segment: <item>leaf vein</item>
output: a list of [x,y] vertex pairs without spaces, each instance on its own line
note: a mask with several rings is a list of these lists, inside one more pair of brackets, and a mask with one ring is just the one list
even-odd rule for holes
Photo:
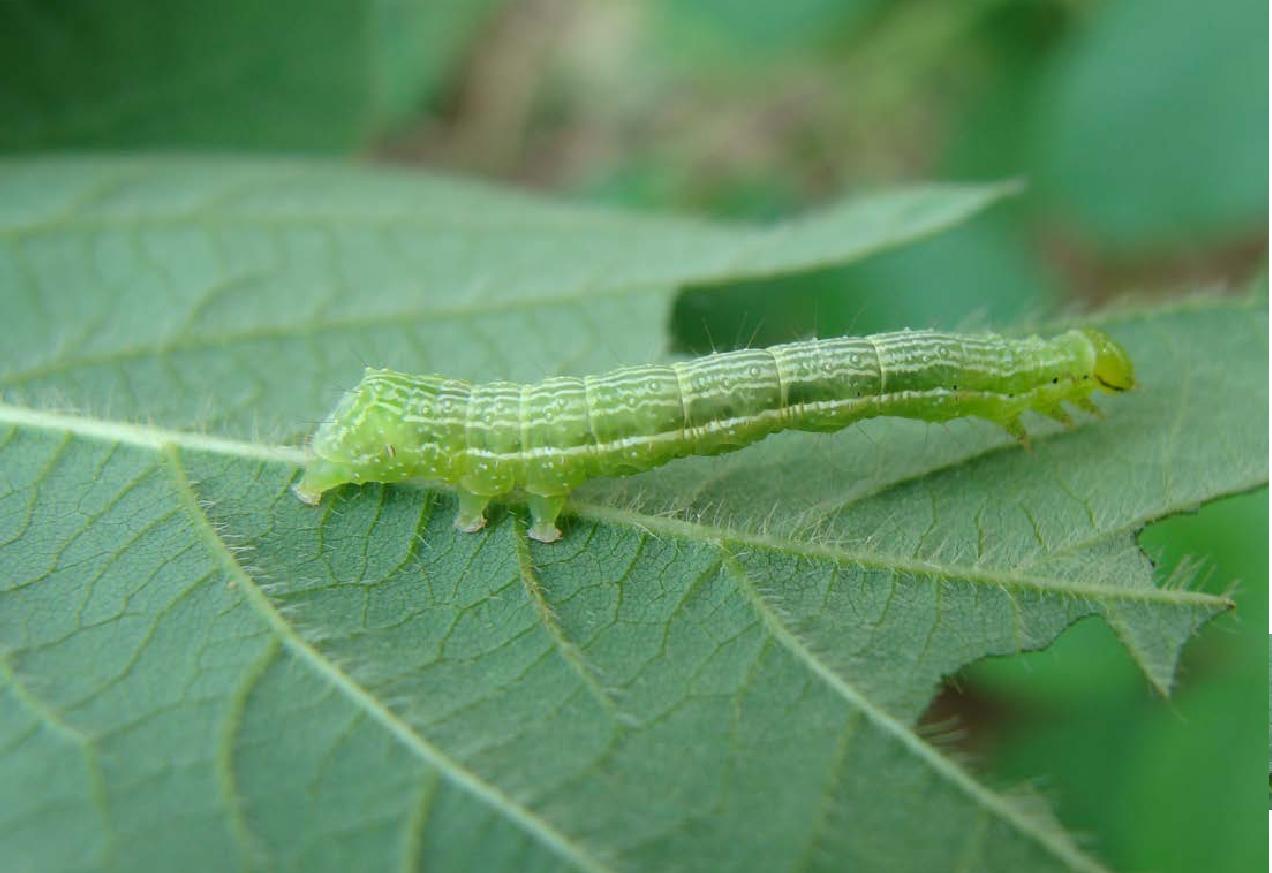
[[562,658],[611,718],[620,719],[617,704],[598,679],[596,668],[589,663],[577,645],[567,636],[558,616],[548,601],[534,568],[522,517],[517,515],[512,526],[513,545],[523,586],[527,596],[534,608],[541,624]]
[[185,472],[176,446],[165,446],[160,449],[179,489],[184,504],[210,553],[239,584],[249,602],[285,646],[319,675],[336,691],[400,741],[420,758],[445,772],[450,779],[517,824],[534,838],[577,867],[590,873],[610,873],[610,866],[531,809],[524,806],[435,745],[377,699],[370,692],[303,637],[284,618],[257,583],[220,539],[203,510]]
[[899,744],[937,777],[1041,847],[1076,870],[1103,873],[1103,868],[1053,833],[1041,830],[1017,808],[979,783],[957,764],[941,755],[900,722],[877,707],[854,686],[817,656],[765,598],[740,563],[726,552],[724,564],[744,595],[779,643],[818,677],[877,730]]

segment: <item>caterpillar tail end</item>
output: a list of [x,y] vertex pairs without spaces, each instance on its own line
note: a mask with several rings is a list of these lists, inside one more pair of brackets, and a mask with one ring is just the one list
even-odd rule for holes
[[342,467],[318,458],[309,464],[301,481],[291,486],[292,493],[302,502],[311,506],[319,506],[323,494],[333,488],[351,481]]
[[293,494],[303,503],[309,506],[318,506],[321,501],[322,491],[313,491],[304,487],[303,482],[292,485],[291,490]]

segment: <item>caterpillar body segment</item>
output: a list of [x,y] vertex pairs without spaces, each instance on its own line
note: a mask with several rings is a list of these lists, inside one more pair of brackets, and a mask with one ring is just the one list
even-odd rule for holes
[[1023,442],[1027,438],[1019,416],[1030,409],[1068,424],[1064,402],[1095,412],[1090,396],[1096,390],[1118,392],[1135,386],[1133,367],[1124,350],[1106,334],[1086,328],[1050,338],[1007,339],[996,335],[913,331],[809,341],[715,354],[689,361],[622,368],[600,376],[551,378],[535,384],[484,383],[371,368],[313,435],[312,459],[294,493],[307,503],[318,504],[323,493],[344,483],[423,481],[451,487],[460,495],[456,526],[467,532],[481,529],[490,500],[518,495],[527,501],[533,519],[528,535],[547,543],[560,537],[555,521],[571,491],[590,478],[636,474],[684,456],[735,451],[780,430],[835,431],[868,417],[895,416],[938,422],[971,415],[997,423]]

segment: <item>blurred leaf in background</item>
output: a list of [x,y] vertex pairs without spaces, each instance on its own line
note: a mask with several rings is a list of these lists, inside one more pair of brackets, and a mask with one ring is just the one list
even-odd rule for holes
[[212,147],[328,153],[353,151],[430,104],[498,0],[434,3],[405,0],[249,0],[97,3],[86,0],[13,1],[0,8],[0,150],[107,147]]
[[[1045,314],[1129,292],[1243,282],[1262,263],[1266,249],[1266,84],[1250,71],[1266,69],[1266,10],[1251,0],[1226,0],[1201,14],[1186,3],[1139,0],[1077,4],[1059,0],[827,4],[815,0],[767,7],[763,15],[733,4],[596,4],[532,0],[510,6],[481,52],[472,53],[445,120],[388,140],[384,151],[396,159],[438,159],[504,177],[620,204],[750,218],[782,217],[848,189],[897,178],[1022,178],[1026,194],[1006,212],[983,218],[948,237],[843,270],[687,293],[673,323],[674,345],[686,351],[912,324],[976,325]],[[1184,38],[1200,16],[1196,37]]]
[[953,230],[898,251],[869,258],[862,263],[796,277],[691,289],[680,296],[673,318],[673,341],[677,349],[697,353],[742,345],[772,345],[805,335],[832,336],[890,330],[905,326],[972,330],[1031,321],[1055,308],[1059,295],[1050,277],[1023,251],[1018,229],[1000,215],[982,215]]
[[1268,179],[1268,88],[1267,3],[1263,0],[1222,0],[1200,6],[1191,0],[1123,0],[1096,8],[1049,65],[1033,98],[1037,122],[1031,163],[1045,204],[1081,230],[1086,243],[1114,254],[1159,251],[1170,245],[1196,247],[1259,232],[1266,220]]

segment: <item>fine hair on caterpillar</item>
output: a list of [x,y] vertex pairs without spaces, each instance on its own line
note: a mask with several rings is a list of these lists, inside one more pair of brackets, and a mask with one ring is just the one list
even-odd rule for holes
[[484,527],[486,506],[494,499],[524,497],[533,518],[529,536],[548,543],[561,537],[555,522],[570,492],[589,478],[637,474],[681,457],[732,452],[782,430],[836,431],[865,418],[890,415],[938,423],[969,415],[995,422],[1023,442],[1027,437],[1019,416],[1030,410],[1070,424],[1064,402],[1098,415],[1090,396],[1094,391],[1121,392],[1136,385],[1132,364],[1124,349],[1102,331],[1081,328],[1046,339],[910,330],[864,336],[801,341],[767,348],[718,353],[687,361],[621,368],[599,376],[550,378],[536,384],[486,383],[368,368],[359,384],[345,394],[312,439],[312,458],[294,492],[306,503],[317,504],[326,491],[346,483],[418,481],[446,486],[458,492],[457,529],[472,532]]

